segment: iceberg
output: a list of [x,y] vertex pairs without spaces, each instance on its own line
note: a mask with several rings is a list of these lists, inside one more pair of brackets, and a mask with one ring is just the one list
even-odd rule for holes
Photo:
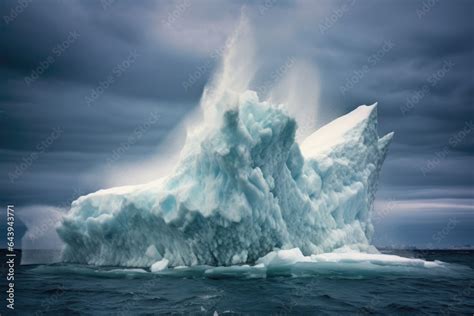
[[[373,230],[371,217],[378,176],[393,134],[379,138],[377,132],[377,105],[363,105],[314,132],[300,144],[294,140],[298,124],[288,113],[284,106],[261,102],[255,92],[247,91],[240,94],[228,93],[216,107],[213,121],[189,137],[175,169],[169,175],[146,184],[106,189],[78,198],[58,228],[58,234],[65,243],[63,261],[105,266],[146,267],[158,272],[168,267],[205,265],[216,266],[285,262],[289,258],[304,258],[310,256],[319,261],[328,259],[319,255],[349,250],[369,254],[378,252],[370,243]],[[289,254],[277,252],[292,250]]]

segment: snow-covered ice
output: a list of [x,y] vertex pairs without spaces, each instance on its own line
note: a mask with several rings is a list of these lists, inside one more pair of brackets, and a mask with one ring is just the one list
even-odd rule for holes
[[81,197],[72,203],[72,208],[57,231],[65,244],[64,261],[92,264],[135,267],[151,267],[154,263],[167,261],[170,267],[201,265],[219,266],[252,263],[277,249],[297,249],[299,255],[304,257],[349,249],[353,251],[377,252],[370,244],[373,228],[370,218],[379,173],[393,134],[379,138],[377,132],[377,105],[362,106],[316,131],[300,144],[295,141],[297,122],[290,117],[283,106],[260,102],[255,92],[249,91],[242,94],[223,97],[217,106],[219,117],[189,137],[176,169],[167,176],[147,184],[103,190]]

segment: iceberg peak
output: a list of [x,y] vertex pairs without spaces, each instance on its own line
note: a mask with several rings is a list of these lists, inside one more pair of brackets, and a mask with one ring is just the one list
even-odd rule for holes
[[346,142],[348,137],[358,136],[362,135],[369,124],[377,125],[377,103],[370,105],[361,105],[351,112],[338,118],[317,130],[306,138],[302,143],[301,146],[302,151],[305,156],[312,156],[327,151],[341,143]]

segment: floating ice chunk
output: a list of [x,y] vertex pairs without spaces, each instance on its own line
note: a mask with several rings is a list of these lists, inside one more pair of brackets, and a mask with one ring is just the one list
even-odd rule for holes
[[401,257],[396,255],[380,254],[371,254],[358,252],[340,253],[332,252],[334,253],[327,253],[316,255],[311,255],[311,261],[316,262],[348,263],[359,263],[364,262],[384,266],[394,266],[417,267],[423,267],[427,268],[442,267],[444,263],[437,261],[426,261],[422,259]]
[[299,248],[294,248],[287,250],[281,250],[273,251],[261,258],[257,260],[256,264],[262,264],[266,267],[289,265],[293,264],[297,262],[306,262],[312,259],[304,256]]
[[156,262],[150,267],[151,272],[158,272],[164,270],[168,267],[169,261],[170,260],[164,259],[161,260]]
[[146,270],[138,268],[130,268],[128,269],[114,269],[107,271],[110,273],[128,274],[129,273],[149,273]]

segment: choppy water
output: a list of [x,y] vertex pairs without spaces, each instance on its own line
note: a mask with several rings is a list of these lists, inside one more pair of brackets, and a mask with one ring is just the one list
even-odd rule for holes
[[[335,265],[308,270],[302,265],[261,274],[247,271],[235,271],[231,273],[205,273],[206,268],[186,270],[158,275],[140,269],[132,270],[56,264],[52,265],[24,265],[16,269],[16,314],[23,315],[132,315],[179,314],[189,315],[238,314],[252,315],[267,314],[292,315],[311,314],[325,315],[360,314],[419,314],[472,315],[474,311],[474,251],[427,251],[421,252],[404,253],[405,256],[420,257],[452,263],[453,271],[415,271],[410,268],[377,270]],[[2,308],[6,305],[2,295]]]

